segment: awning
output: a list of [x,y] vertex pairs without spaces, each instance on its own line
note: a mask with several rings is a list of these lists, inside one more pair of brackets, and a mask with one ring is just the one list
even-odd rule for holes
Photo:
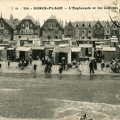
[[28,38],[20,38],[20,40],[24,40],[22,41],[27,40],[28,40]]
[[0,47],[0,50],[3,50],[4,48],[5,47]]
[[96,45],[96,49],[102,49],[102,46],[100,45]]
[[118,41],[118,39],[111,39],[111,42],[113,42],[117,43]]
[[35,50],[44,50],[44,47],[42,46],[32,46],[32,49]]
[[69,44],[59,44],[60,47],[64,47],[69,46]]
[[56,46],[54,45],[44,45],[45,48],[54,48]]
[[82,48],[92,48],[92,44],[79,44],[79,47]]
[[31,48],[29,47],[17,47],[17,49],[15,50],[20,51],[30,51]]
[[118,38],[116,36],[112,36],[111,41],[112,42],[118,42]]
[[63,52],[64,53],[68,53],[72,50],[71,49],[70,47],[63,47],[65,48],[61,47],[56,47],[54,50],[55,53]]
[[105,42],[95,42],[95,44],[103,44]]
[[78,47],[74,47],[70,49],[73,51],[71,52],[80,52],[81,50],[82,49]]
[[7,48],[7,50],[14,50],[14,48]]
[[103,51],[116,51],[116,48],[114,47],[103,47]]

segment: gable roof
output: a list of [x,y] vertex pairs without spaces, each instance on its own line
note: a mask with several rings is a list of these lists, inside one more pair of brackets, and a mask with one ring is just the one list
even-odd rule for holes
[[67,26],[72,26],[74,29],[75,25],[74,27],[74,22],[71,22],[71,21],[67,23],[64,28],[69,27]]
[[16,27],[10,20],[6,19],[3,18],[3,19],[14,31],[16,28]]
[[[90,24],[92,28],[96,23],[96,21],[74,21],[76,22],[71,22],[72,26],[75,27],[76,27],[77,24],[79,29],[81,26],[82,28],[83,23],[85,25],[85,29],[87,26],[88,28]],[[70,22],[69,22],[65,24],[65,27],[69,25]]]
[[[55,17],[57,16],[51,15],[50,18],[47,19],[47,21],[50,20],[54,20],[59,24],[62,29],[63,29],[63,27],[59,20]],[[45,22],[43,25],[44,27]]]
[[34,18],[32,16],[28,15],[22,20],[31,20],[35,25],[36,23],[36,22]]

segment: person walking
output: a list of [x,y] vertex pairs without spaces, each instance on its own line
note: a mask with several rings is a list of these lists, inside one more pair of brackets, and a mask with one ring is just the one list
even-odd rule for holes
[[59,67],[59,70],[58,70],[60,74],[62,74],[63,68],[61,64]]
[[102,60],[101,67],[102,72],[103,71],[105,66],[104,60],[103,62]]
[[36,64],[33,65],[34,73],[34,78],[36,78],[36,74],[37,66]]
[[82,64],[80,63],[79,62],[78,71],[80,74],[81,76],[82,70]]
[[92,60],[91,60],[89,64],[90,71],[90,75],[92,73],[94,73],[94,64]]
[[10,58],[8,58],[8,69],[10,66]]

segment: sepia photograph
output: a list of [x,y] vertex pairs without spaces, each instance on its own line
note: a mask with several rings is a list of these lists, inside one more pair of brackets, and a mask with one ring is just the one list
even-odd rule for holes
[[120,120],[120,1],[118,0],[52,0],[1,0],[0,3],[0,120]]

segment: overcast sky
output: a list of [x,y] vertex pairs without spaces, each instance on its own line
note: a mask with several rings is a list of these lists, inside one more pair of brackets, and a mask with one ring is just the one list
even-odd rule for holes
[[[114,2],[118,0],[58,0],[60,1],[54,0],[33,0],[3,0],[5,1],[0,1],[0,10],[2,13],[3,18],[7,18],[8,19],[10,18],[10,14],[13,14],[13,17],[16,18],[20,19],[20,20],[24,18],[27,14],[31,15],[34,19],[38,20],[39,19],[41,25],[43,25],[44,20],[47,20],[51,15],[55,15],[58,19],[58,20],[62,19],[64,22],[67,21],[86,21],[101,20],[110,20],[109,15],[109,11],[108,9],[104,9],[105,6],[114,6],[113,3]],[[64,9],[60,10],[34,10],[34,7],[61,7]],[[89,9],[84,10],[86,9],[73,10],[72,7],[92,7]],[[30,9],[28,10],[24,10],[24,7],[28,7]],[[119,6],[120,6],[119,1],[118,1],[116,5]],[[103,9],[98,9],[98,7],[100,7]],[[96,9],[93,9],[93,7],[96,7]],[[70,7],[71,9],[68,8]]]

